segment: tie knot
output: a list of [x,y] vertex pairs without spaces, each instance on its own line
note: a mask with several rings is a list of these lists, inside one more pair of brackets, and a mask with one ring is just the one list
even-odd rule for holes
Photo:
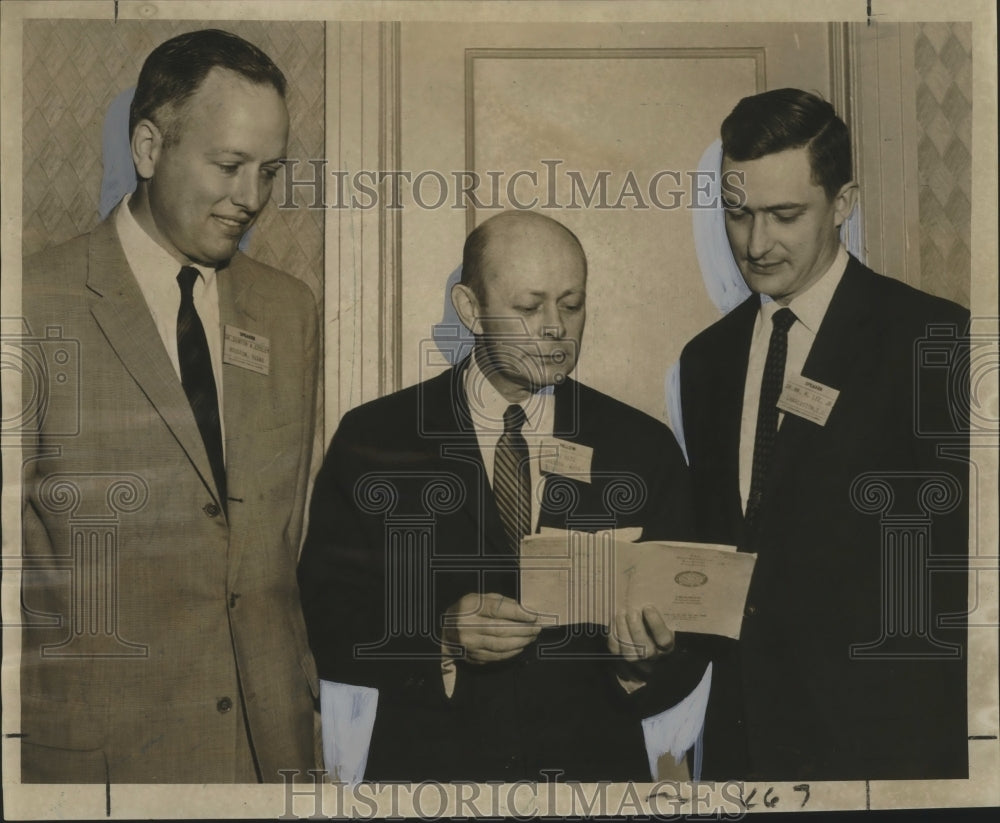
[[177,281],[180,287],[182,298],[190,299],[193,298],[193,290],[194,284],[200,275],[198,269],[192,266],[183,266],[177,276]]
[[784,307],[775,312],[772,318],[773,328],[783,332],[787,332],[797,319],[792,310],[786,307]]
[[519,432],[525,421],[526,417],[524,410],[519,404],[510,404],[504,413],[504,432]]

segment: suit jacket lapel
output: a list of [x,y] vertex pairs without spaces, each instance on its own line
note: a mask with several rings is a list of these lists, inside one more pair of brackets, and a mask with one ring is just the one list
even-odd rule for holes
[[468,546],[468,554],[482,551],[488,554],[509,554],[503,526],[482,457],[464,389],[464,373],[470,361],[466,358],[448,372],[424,384],[421,400],[421,415],[424,422],[424,435],[440,440],[439,453],[447,470],[457,474],[467,495],[462,510],[472,522],[480,542]]
[[[745,520],[740,499],[739,475],[740,459],[740,442],[744,393],[753,331],[760,305],[759,295],[753,294],[727,316],[726,321],[732,324],[728,337],[721,342],[721,353],[712,359],[718,366],[718,373],[712,377],[718,393],[712,396],[721,416],[718,432],[718,453],[732,458],[723,460],[724,473],[720,480],[725,509],[734,526],[734,538],[737,545],[743,544]],[[713,409],[701,409],[711,419],[714,413]]]
[[90,311],[120,361],[139,386],[163,420],[200,475],[208,490],[219,503],[207,454],[187,397],[167,353],[138,284],[126,260],[116,233],[113,216],[99,224],[90,236],[87,284],[92,293]]
[[[223,388],[222,397],[225,428],[227,485],[230,498],[230,521],[237,517],[254,515],[252,507],[244,500],[254,472],[265,470],[254,458],[255,450],[259,451],[259,442],[271,428],[272,423],[266,418],[272,408],[268,393],[268,377],[244,368],[223,365],[221,379]],[[216,273],[219,302],[220,334],[228,325],[268,337],[270,332],[263,324],[267,316],[263,299],[254,287],[255,273],[242,256],[237,255],[229,265]],[[236,577],[244,541],[230,541],[228,566],[231,586]]]
[[[254,462],[248,457],[252,452],[254,436],[268,430],[268,422],[265,417],[271,407],[264,396],[267,389],[268,377],[244,368],[222,365],[223,405],[226,446],[227,484],[232,497],[241,499],[246,482],[244,470]],[[254,273],[241,258],[236,258],[229,266],[216,272],[219,300],[220,334],[227,325],[268,337],[267,329],[261,325],[267,316],[262,297],[254,288]]]
[[[583,442],[592,441],[588,428],[589,420],[585,418],[583,406],[578,402],[580,385],[569,377],[554,388],[553,437],[572,442]],[[568,510],[564,507],[554,508],[549,504],[554,500],[550,496],[551,490],[547,479],[542,499],[538,522],[539,527],[566,529],[568,517],[573,514],[575,506]],[[558,483],[580,484],[579,479],[560,477]],[[577,500],[583,490],[578,489]],[[563,494],[557,494],[556,498],[562,498]]]
[[[849,390],[849,381],[856,364],[870,349],[876,310],[867,294],[866,276],[870,276],[862,265],[852,257],[841,282],[834,294],[802,370],[804,376],[840,391]],[[773,494],[772,489],[787,468],[808,458],[810,444],[823,433],[823,427],[792,414],[786,414],[776,439],[765,499]]]
[[869,346],[872,333],[875,329],[874,322],[876,309],[867,293],[866,275],[870,277],[862,265],[852,257],[840,284],[835,292],[818,334],[803,369],[803,375],[838,389],[842,389],[848,380],[858,357],[862,357]]

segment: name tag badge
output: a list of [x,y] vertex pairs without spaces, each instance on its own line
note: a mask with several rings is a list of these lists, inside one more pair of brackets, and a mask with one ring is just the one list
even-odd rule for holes
[[223,362],[264,375],[269,375],[270,342],[268,338],[246,331],[234,326],[225,325],[224,339]]
[[796,375],[786,380],[776,406],[782,411],[796,415],[819,425],[824,426],[839,395],[839,391],[816,381],[811,380],[800,375]]
[[593,448],[588,446],[563,440],[555,437],[545,439],[541,442],[540,451],[540,468],[543,473],[559,474],[568,477],[587,483],[591,483],[591,467],[593,452]]

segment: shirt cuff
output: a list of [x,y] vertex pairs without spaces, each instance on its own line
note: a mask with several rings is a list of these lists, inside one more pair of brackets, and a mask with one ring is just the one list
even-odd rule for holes
[[457,674],[457,668],[455,659],[449,656],[446,651],[446,647],[442,643],[441,673],[445,696],[450,699],[454,691]]

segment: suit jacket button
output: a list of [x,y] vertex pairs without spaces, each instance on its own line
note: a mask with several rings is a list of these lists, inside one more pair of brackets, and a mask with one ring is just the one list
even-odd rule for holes
[[221,510],[219,506],[213,502],[210,502],[203,507],[203,510],[208,517],[213,518],[217,517],[221,512]]
[[218,712],[223,714],[229,712],[232,708],[232,700],[228,697],[224,697],[219,699],[216,707]]
[[751,617],[755,616],[757,612],[757,607],[751,604],[748,604],[745,609],[744,613],[745,617]]

